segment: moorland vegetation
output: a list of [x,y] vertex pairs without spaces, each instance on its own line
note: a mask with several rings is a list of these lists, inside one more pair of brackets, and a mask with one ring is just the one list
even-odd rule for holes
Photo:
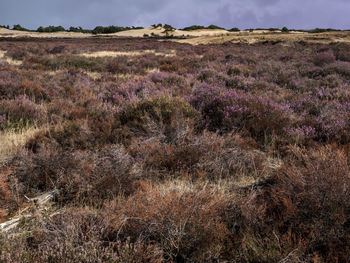
[[[0,48],[5,54],[0,60],[0,128],[3,147],[0,151],[0,212],[3,222],[25,209],[33,210],[31,216],[23,217],[16,228],[0,235],[0,262],[349,262],[350,247],[350,45],[345,43],[317,44],[302,42],[257,43],[252,45],[227,43],[216,45],[191,45],[151,39],[91,39],[1,39]],[[51,205],[41,210],[27,200],[53,190],[55,195]],[[19,141],[5,148],[6,139],[14,136]],[[104,50],[103,56],[85,56]]]

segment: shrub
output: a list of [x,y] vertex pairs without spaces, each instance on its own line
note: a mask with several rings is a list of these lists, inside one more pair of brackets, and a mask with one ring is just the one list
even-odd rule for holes
[[288,33],[289,31],[290,30],[286,27],[283,27],[281,31],[285,33]]
[[232,28],[228,31],[233,32],[240,32],[240,29],[236,27]]
[[106,70],[111,73],[116,74],[116,73],[121,74],[126,74],[130,72],[130,69],[124,64],[120,61],[116,60],[115,60],[108,62],[106,65]]
[[347,43],[337,43],[336,45],[332,47],[332,48],[337,59],[338,60],[344,61],[346,62],[350,62],[350,45]]
[[62,203],[73,201],[87,202],[96,205],[101,204],[102,200],[107,198],[111,198],[119,194],[131,194],[137,187],[137,175],[133,170],[133,164],[131,159],[122,146],[117,145],[106,147],[97,152],[81,151],[69,153],[51,143],[40,148],[34,153],[30,152],[16,158],[12,163],[14,170],[11,176],[11,187],[17,186],[13,190],[15,194],[23,196],[23,194],[31,195],[40,193],[46,191],[57,190],[57,200]]
[[12,237],[1,237],[0,242],[2,249],[0,252],[0,260],[8,262],[73,262],[78,260],[80,262],[115,262],[120,263],[124,262],[128,263],[137,262],[160,262],[162,255],[154,253],[158,248],[151,245],[145,245],[141,242],[130,243],[130,241],[122,242],[107,242],[103,240],[102,234],[105,230],[103,219],[94,212],[86,208],[84,209],[73,207],[75,208],[66,209],[64,213],[60,213],[45,219],[41,219],[39,223],[32,225],[25,223],[30,230],[30,233],[22,233],[14,238]]
[[147,117],[158,122],[162,122],[166,125],[171,123],[172,118],[177,114],[183,115],[186,118],[198,118],[198,112],[194,109],[187,103],[179,98],[175,98],[158,97],[150,99],[144,100],[126,107],[126,108],[119,113],[119,117],[122,125],[126,125],[130,127],[138,128],[142,129],[140,125],[145,124],[147,119]]
[[186,27],[180,30],[189,31],[202,29],[206,29],[205,28],[204,26],[194,25],[192,26]]
[[251,136],[259,140],[264,140],[267,136],[284,134],[283,128],[288,127],[291,123],[289,106],[277,103],[270,98],[263,96],[256,96],[235,90],[225,91],[221,89],[213,87],[204,87],[196,90],[190,98],[190,103],[198,110],[202,113],[203,121],[204,125],[210,130],[219,130],[223,131],[227,130],[238,129],[249,132]]
[[48,33],[57,32],[62,32],[66,31],[64,27],[60,26],[53,26],[43,27],[41,26],[35,31],[40,32],[44,32]]
[[206,28],[209,29],[220,29],[224,30],[226,29],[215,25],[210,25]]
[[329,51],[327,52],[322,52],[315,55],[314,55],[312,59],[313,63],[317,66],[324,66],[324,65],[333,63],[337,60],[336,59],[333,53],[334,52]]
[[105,215],[110,229],[106,234],[107,240],[125,240],[128,238],[133,241],[142,235],[145,242],[152,244],[156,243],[164,254],[164,259],[168,261],[198,261],[217,260],[220,256],[225,246],[225,240],[229,233],[225,225],[221,220],[220,216],[226,204],[225,199],[216,193],[210,193],[205,187],[203,190],[195,191],[185,189],[180,192],[174,189],[166,189],[163,191],[160,189],[151,189],[142,191],[126,201],[118,200],[110,205],[106,211]]
[[31,125],[39,124],[37,125],[44,124],[47,119],[45,110],[41,106],[36,104],[24,95],[25,96],[20,96],[13,100],[2,100],[0,104],[0,115],[5,116],[7,120],[7,128],[12,128],[18,130],[20,130]]
[[[350,249],[348,223],[350,219],[348,212],[349,208],[347,201],[349,197],[350,173],[348,159],[344,152],[328,147],[323,147],[312,151],[293,150],[293,158],[280,169],[268,186],[263,188],[255,193],[257,206],[252,215],[253,225],[265,224],[266,233],[270,231],[277,234],[281,246],[286,247],[296,248],[308,255],[317,256],[328,262],[336,260],[340,262],[347,260],[347,254]],[[257,217],[262,221],[255,221]]]
[[271,171],[268,165],[266,158],[263,153],[253,150],[250,144],[254,145],[254,143],[242,138],[236,134],[231,133],[221,136],[207,132],[194,138],[194,145],[198,145],[197,155],[199,155],[199,160],[192,169],[200,172],[202,176],[211,180],[216,181],[228,178],[234,178],[238,180],[242,179],[247,180],[254,178],[256,180],[260,180],[269,174]]
[[30,30],[25,28],[18,24],[17,25],[13,25],[13,29],[12,27],[13,30],[26,31],[30,31]]
[[21,90],[19,93],[27,95],[30,98],[34,101],[39,102],[37,101],[41,101],[48,98],[43,88],[39,83],[32,81],[26,79],[21,82],[19,89]]

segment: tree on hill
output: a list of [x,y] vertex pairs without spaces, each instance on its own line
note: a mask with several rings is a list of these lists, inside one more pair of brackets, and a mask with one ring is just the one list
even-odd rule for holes
[[208,27],[197,25],[191,25],[193,26],[186,27],[181,30],[188,31],[196,30],[205,29],[221,29],[225,30],[226,29],[215,25],[209,25]]
[[23,31],[30,31],[30,30],[23,27],[19,24],[15,25],[14,24],[12,29],[14,30]]
[[203,26],[195,25],[191,25],[193,26],[186,27],[181,30],[188,31],[197,30],[201,29],[205,29],[205,27]]
[[240,32],[240,29],[236,27],[232,28],[228,31],[233,32]]
[[166,24],[162,27],[164,28],[164,32],[162,33],[165,33],[168,38],[169,34],[170,33],[176,30],[175,28],[170,25]]
[[283,27],[281,31],[285,33],[288,33],[289,31],[290,30],[286,27]]
[[61,32],[66,31],[64,27],[60,26],[53,26],[43,27],[41,26],[35,31],[40,32],[44,32],[48,33],[57,32]]
[[206,28],[209,29],[220,29],[224,30],[226,29],[215,25],[210,25]]

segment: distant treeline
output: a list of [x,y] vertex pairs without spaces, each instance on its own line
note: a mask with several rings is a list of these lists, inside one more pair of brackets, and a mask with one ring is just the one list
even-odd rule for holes
[[[128,30],[137,29],[143,29],[143,27],[136,27],[106,26],[98,26],[93,29],[84,29],[81,27],[74,27],[72,26],[68,29],[66,29],[62,26],[51,26],[45,27],[41,26],[35,30],[31,30],[23,27],[18,24],[17,25],[13,25],[12,30],[26,31],[31,32],[44,32],[48,33],[57,32],[78,32],[82,33],[103,34],[115,33]],[[247,31],[262,30],[266,30],[272,32],[277,31],[281,31],[285,33],[291,31],[296,31],[312,33],[320,33],[336,31],[343,31],[337,29],[327,28],[325,29],[321,28],[317,28],[310,30],[302,30],[288,29],[286,26],[281,29],[277,28],[266,28],[246,29]],[[198,30],[203,29],[216,29],[227,30],[231,32],[239,32],[240,30],[239,28],[235,27],[228,29],[215,25],[204,26],[198,25],[193,25],[191,26],[182,28],[181,30],[188,31]],[[175,30],[176,28],[170,25],[166,24],[155,24],[151,26],[154,28],[160,27],[164,27],[165,31],[168,32]],[[11,29],[9,25],[0,25],[0,27]]]
[[210,25],[206,27],[204,26],[197,25],[193,25],[193,26],[186,27],[181,30],[188,31],[203,29],[219,29],[226,30],[225,28],[214,25]]
[[[41,26],[36,29],[37,30],[32,30],[25,28],[18,24],[19,25],[13,25],[12,30],[26,31],[31,32],[44,32],[48,33],[57,32],[78,32],[83,33],[102,34],[106,34],[119,32],[128,30],[137,29],[143,29],[143,27],[130,27],[110,26],[98,26],[96,27],[92,30],[88,29],[84,29],[81,27],[72,27],[72,26],[68,29],[66,29],[62,26],[51,26],[45,27]],[[0,27],[10,29],[10,25],[4,26],[0,25]]]

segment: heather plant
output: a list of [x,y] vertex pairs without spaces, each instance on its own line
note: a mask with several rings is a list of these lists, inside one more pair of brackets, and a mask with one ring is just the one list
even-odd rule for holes
[[151,244],[155,242],[163,252],[165,261],[173,260],[176,261],[194,261],[199,262],[205,260],[219,260],[225,245],[225,239],[230,234],[222,221],[219,215],[226,205],[226,200],[218,194],[210,191],[205,188],[195,192],[190,189],[186,191],[178,192],[174,189],[151,189],[142,191],[131,198],[127,200],[117,200],[109,205],[106,210],[106,214],[107,220],[110,230],[106,233],[108,240],[126,239],[137,240],[141,234],[145,241]]
[[142,132],[144,130],[143,127],[147,122],[148,118],[166,125],[170,124],[174,115],[179,114],[185,118],[194,119],[198,118],[199,114],[193,107],[183,100],[179,98],[155,97],[155,98],[144,100],[137,103],[129,105],[123,110],[119,112],[119,118],[122,125],[129,127],[132,131],[136,132],[138,131]]
[[[280,248],[290,249],[297,248],[305,255],[313,257],[320,257],[329,262],[333,260],[346,261],[347,253],[349,246],[347,239],[348,231],[346,230],[348,219],[346,199],[348,195],[349,180],[348,159],[343,152],[330,147],[326,147],[308,152],[296,148],[292,149],[292,157],[289,162],[284,165],[272,179],[268,186],[254,193],[256,205],[254,214],[246,215],[248,220],[252,220],[252,226],[261,224],[259,220],[265,224],[265,233],[272,232],[278,236]],[[268,207],[261,203],[262,198],[267,201]],[[341,243],[342,249],[336,247]],[[275,223],[269,226],[269,222]]]
[[327,52],[323,52],[315,54],[312,59],[313,63],[317,66],[325,66],[323,65],[334,63],[336,61],[336,57],[334,56],[333,52],[329,51]]
[[98,204],[105,198],[111,198],[121,193],[130,194],[133,190],[137,188],[137,173],[131,158],[120,145],[109,146],[104,148],[99,152],[81,151],[70,153],[57,146],[50,144],[37,149],[35,153],[31,152],[25,153],[13,160],[12,165],[15,169],[11,177],[12,184],[17,186],[13,190],[17,196],[25,193],[31,195],[42,192],[53,190],[57,190],[57,200],[62,203],[78,200],[82,202],[87,201]]
[[190,98],[190,103],[202,113],[204,125],[211,130],[218,129],[222,131],[236,129],[249,132],[255,138],[259,140],[264,140],[266,135],[282,134],[284,128],[291,124],[290,109],[288,105],[280,104],[265,96],[256,96],[237,90],[232,90],[226,91],[219,88],[205,86],[196,90],[194,94]]
[[13,100],[0,100],[0,114],[6,117],[7,121],[7,126],[4,128],[11,129],[9,128],[17,129],[21,129],[35,124],[39,125],[45,122],[46,118],[46,113],[42,106],[36,104],[32,101],[26,96],[20,96]]
[[346,43],[339,43],[332,47],[332,48],[337,59],[343,61],[350,62],[350,56],[349,45]]
[[6,125],[7,127],[7,119],[6,115],[2,114],[4,115],[0,115],[0,129],[3,129]]
[[[62,213],[57,214],[49,220],[43,219],[38,223],[22,222],[30,229],[30,233],[23,233],[15,238],[11,237],[2,237],[1,244],[0,261],[5,262],[72,262],[76,261],[85,262],[151,262],[160,262],[162,256],[152,252],[156,249],[151,245],[145,245],[141,242],[133,243],[129,241],[121,242],[120,241],[112,242],[105,241],[102,236],[107,227],[100,216],[88,209],[71,208]],[[12,253],[15,249],[18,253]]]

